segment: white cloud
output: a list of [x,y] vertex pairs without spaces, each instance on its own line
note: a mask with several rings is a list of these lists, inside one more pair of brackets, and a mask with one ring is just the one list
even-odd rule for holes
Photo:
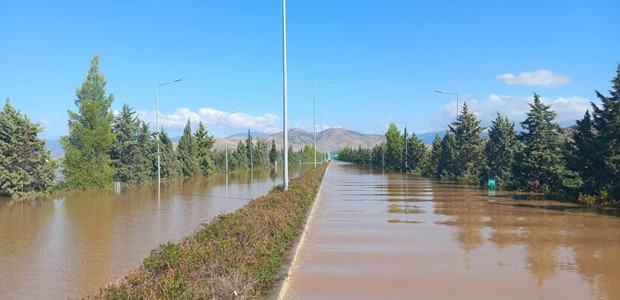
[[42,125],[43,125],[47,126],[53,124],[49,121],[44,119],[40,119],[38,122]]
[[[463,105],[463,101],[466,101],[469,111],[477,116],[483,126],[489,126],[496,116],[498,111],[502,116],[507,116],[511,121],[515,123],[517,131],[521,129],[519,123],[525,120],[530,109],[529,104],[533,103],[533,96],[513,96],[492,94],[486,99],[462,99],[459,105],[461,110]],[[549,98],[541,97],[541,101],[545,104],[551,106],[551,110],[556,113],[556,117],[555,121],[559,123],[563,126],[573,125],[577,119],[581,119],[586,111],[590,109],[591,100],[579,97],[561,97],[553,99]],[[434,118],[429,124],[427,131],[445,130],[451,122],[455,122],[456,112],[456,100],[445,105],[441,106],[439,115]]]
[[550,87],[564,85],[568,84],[572,81],[568,76],[556,74],[548,70],[543,69],[532,72],[524,72],[518,75],[515,75],[511,73],[502,74],[497,76],[496,79],[500,80],[509,85],[526,86],[541,86]]
[[[181,107],[176,109],[173,113],[167,114],[159,112],[159,126],[163,127],[165,131],[177,132],[184,127],[189,119],[193,129],[201,121],[210,132],[213,132],[213,127],[219,127],[217,131],[222,131],[225,123],[229,132],[233,132],[251,127],[251,131],[260,131],[268,133],[274,133],[282,130],[279,124],[279,117],[273,114],[268,113],[263,115],[254,116],[240,112],[239,113],[229,114],[232,112],[227,112],[208,107],[198,109],[198,112],[192,111],[188,108]],[[155,111],[137,111],[137,114],[140,119],[150,124],[153,129],[155,126]]]

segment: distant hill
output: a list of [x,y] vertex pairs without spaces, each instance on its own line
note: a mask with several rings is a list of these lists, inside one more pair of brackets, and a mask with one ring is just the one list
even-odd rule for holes
[[[362,147],[365,148],[371,148],[385,140],[384,136],[377,134],[363,134],[345,129],[341,128],[331,128],[317,133],[317,148],[321,149],[324,145],[328,150],[338,150],[343,148],[348,145],[354,148]],[[295,151],[302,149],[307,144],[313,145],[314,141],[314,134],[301,129],[290,129],[288,135],[289,143]],[[270,143],[273,139],[279,149],[283,144],[283,134],[281,132],[260,138]],[[228,147],[235,147],[239,141],[246,139],[246,134],[228,139]],[[224,147],[224,139],[217,138],[214,148],[222,150]]]

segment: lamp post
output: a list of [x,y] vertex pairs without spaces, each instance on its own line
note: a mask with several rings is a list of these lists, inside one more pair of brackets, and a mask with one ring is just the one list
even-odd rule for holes
[[225,172],[228,173],[228,154],[227,135],[227,116],[230,115],[235,114],[240,112],[238,111],[234,112],[228,113],[224,115],[225,123],[225,163]]
[[322,144],[322,148],[324,161],[328,159],[325,154],[326,154],[325,143],[325,138],[323,126],[323,116],[326,116],[330,114],[319,114],[320,118],[321,137]]
[[458,118],[459,112],[459,93],[457,92],[447,92],[439,90],[435,90],[436,93],[447,94],[456,95],[457,99],[456,117]]
[[156,85],[156,119],[157,141],[157,172],[158,182],[157,180],[158,186],[158,195],[159,193],[161,179],[160,170],[161,169],[160,164],[160,131],[158,123],[158,117],[159,113],[158,106],[158,90],[160,86],[162,86],[173,83],[183,80],[180,78],[177,79],[172,81],[166,82]]
[[283,187],[285,191],[288,190],[289,181],[288,174],[288,143],[287,104],[287,85],[288,81],[287,76],[287,70],[286,29],[286,0],[282,0],[282,16],[283,52],[283,149],[284,154],[283,161],[284,166],[283,175]]
[[317,166],[317,151],[316,146],[317,148],[316,129],[316,86],[319,84],[330,84],[337,83],[340,81],[338,80],[332,80],[334,81],[312,82],[302,82],[292,81],[293,83],[300,84],[311,84],[313,87],[313,116],[314,148],[314,168],[318,167]]

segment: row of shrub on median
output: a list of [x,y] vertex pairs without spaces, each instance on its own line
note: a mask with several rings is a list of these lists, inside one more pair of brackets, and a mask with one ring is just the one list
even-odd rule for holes
[[269,293],[276,279],[283,260],[301,230],[308,211],[314,201],[327,166],[323,164],[316,169],[310,170],[298,178],[291,180],[288,191],[284,191],[281,186],[275,188],[266,195],[251,201],[242,208],[232,213],[219,216],[179,243],[169,242],[152,251],[139,268],[101,290],[99,295],[87,297],[98,299],[206,299],[255,298]]

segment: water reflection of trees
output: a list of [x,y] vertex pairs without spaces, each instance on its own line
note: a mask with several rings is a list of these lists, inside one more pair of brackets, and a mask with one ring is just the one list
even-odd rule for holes
[[[523,246],[525,253],[523,259],[526,267],[541,286],[548,280],[558,275],[559,271],[576,272],[596,291],[605,298],[620,299],[620,269],[618,265],[620,259],[620,218],[545,209],[550,203],[534,200],[517,200],[500,197],[489,199],[484,190],[450,183],[434,182],[434,214],[450,217],[451,219],[435,223],[455,227],[454,239],[464,251],[474,251],[488,240],[502,251],[514,246]],[[485,237],[485,227],[491,229]]]

